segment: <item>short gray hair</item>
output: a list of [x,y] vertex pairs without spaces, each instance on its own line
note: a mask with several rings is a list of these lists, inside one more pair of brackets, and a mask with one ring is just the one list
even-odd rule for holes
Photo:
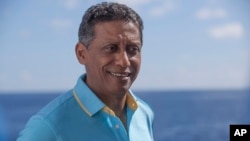
[[87,10],[83,16],[82,19],[79,29],[78,34],[79,41],[87,47],[89,46],[91,42],[94,38],[95,34],[94,28],[97,23],[104,22],[108,21],[121,20],[125,22],[132,22],[137,25],[141,36],[141,44],[143,41],[142,33],[143,27],[143,22],[141,18],[134,10],[127,6],[126,5],[112,2],[103,2],[92,6],[88,9]]

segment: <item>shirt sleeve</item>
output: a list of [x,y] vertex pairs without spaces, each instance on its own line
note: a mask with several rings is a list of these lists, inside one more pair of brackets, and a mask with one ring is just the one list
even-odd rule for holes
[[26,126],[20,133],[18,139],[17,137],[17,141],[59,141],[61,140],[57,139],[56,135],[53,129],[53,128],[50,127],[49,123],[47,123],[44,119],[37,117],[32,117],[29,121]]

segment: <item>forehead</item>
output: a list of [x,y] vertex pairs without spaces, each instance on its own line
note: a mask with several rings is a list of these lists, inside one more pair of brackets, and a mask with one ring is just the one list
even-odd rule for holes
[[107,22],[101,22],[96,24],[95,27],[95,38],[100,38],[104,39],[111,38],[119,38],[124,37],[129,39],[134,40],[140,39],[140,34],[138,26],[132,22],[114,21],[109,21]]

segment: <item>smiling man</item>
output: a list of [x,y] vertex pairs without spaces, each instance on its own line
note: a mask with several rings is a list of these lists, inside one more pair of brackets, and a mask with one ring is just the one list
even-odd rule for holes
[[88,9],[82,19],[78,34],[79,40],[75,48],[76,55],[79,63],[85,65],[86,73],[79,78],[75,87],[65,94],[60,96],[51,102],[38,113],[31,118],[24,129],[19,136],[18,141],[100,141],[153,141],[152,125],[153,119],[153,112],[147,104],[133,94],[130,88],[139,73],[141,61],[142,37],[143,24],[141,18],[135,11],[123,4],[104,2],[93,6]]

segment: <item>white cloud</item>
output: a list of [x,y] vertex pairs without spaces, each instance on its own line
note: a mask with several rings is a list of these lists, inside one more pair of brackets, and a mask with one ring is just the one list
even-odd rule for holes
[[1,87],[3,83],[4,85],[4,82],[8,81],[9,75],[7,73],[1,72],[0,77],[0,82],[1,86],[0,84]]
[[204,8],[200,10],[196,13],[196,17],[201,20],[216,19],[221,18],[225,18],[227,15],[227,13],[224,9],[220,8],[214,9]]
[[[163,89],[245,89],[248,85],[248,71],[246,65],[239,65],[229,63],[231,64],[220,64],[220,66],[194,67],[183,66],[181,65],[169,70],[160,70],[154,69],[143,71],[139,76],[133,88],[136,89],[158,89],[156,90]],[[163,74],[161,75],[150,75],[152,74]],[[151,83],[155,81],[157,83]]]
[[31,35],[31,31],[27,30],[22,30],[20,33],[20,37],[24,39],[26,39],[30,38],[32,34]]
[[59,27],[59,29],[64,28],[68,28],[72,26],[73,22],[71,20],[67,19],[55,19],[51,21],[50,24],[51,26],[58,29]]
[[243,36],[244,32],[244,31],[243,27],[241,23],[230,23],[220,26],[214,27],[209,30],[210,35],[214,38],[218,39],[233,38],[239,38]]
[[128,5],[129,6],[133,6],[134,7],[146,4],[147,4],[152,0],[108,0],[111,1],[116,2]]
[[24,70],[20,72],[19,76],[21,80],[23,83],[27,83],[32,81],[32,75],[29,71],[25,70]]
[[64,6],[68,9],[73,9],[77,8],[78,4],[79,6],[80,1],[78,0],[64,0]]
[[165,1],[163,4],[162,4],[152,8],[149,12],[151,16],[158,17],[159,17],[163,16],[169,12],[174,10],[176,7],[176,3],[175,5],[174,1],[170,0]]

